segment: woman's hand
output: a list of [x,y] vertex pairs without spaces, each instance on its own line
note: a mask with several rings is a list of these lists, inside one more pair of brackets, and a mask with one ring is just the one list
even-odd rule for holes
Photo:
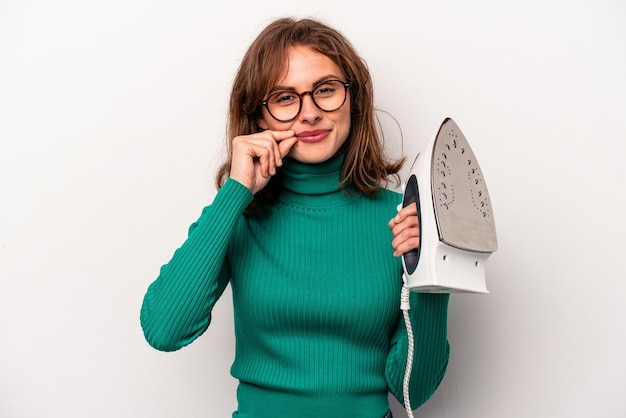
[[276,168],[282,166],[282,158],[286,156],[297,141],[294,131],[275,131],[267,130],[262,132],[235,137],[232,142],[232,158],[230,172],[230,177],[244,185],[254,194],[266,186],[272,176],[276,174]]
[[407,252],[418,248],[420,240],[420,229],[416,204],[411,204],[399,210],[398,214],[388,223],[393,235],[392,246],[394,250],[394,256],[401,256]]

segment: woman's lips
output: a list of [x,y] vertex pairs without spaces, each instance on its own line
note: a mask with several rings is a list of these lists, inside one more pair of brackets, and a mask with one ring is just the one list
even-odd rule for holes
[[305,131],[300,133],[296,135],[299,141],[306,143],[315,143],[320,142],[327,138],[329,134],[330,130],[315,130],[313,131]]

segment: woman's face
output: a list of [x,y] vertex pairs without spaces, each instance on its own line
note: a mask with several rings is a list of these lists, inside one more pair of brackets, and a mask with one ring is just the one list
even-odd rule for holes
[[[350,128],[350,101],[349,92],[345,92],[347,96],[343,106],[333,112],[326,112],[317,107],[308,94],[302,97],[302,109],[296,118],[288,122],[281,122],[273,118],[263,106],[263,117],[259,122],[260,128],[280,131],[293,130],[299,141],[294,145],[289,154],[291,158],[304,163],[319,163],[327,160],[335,155],[345,142],[349,134]],[[345,76],[339,67],[326,56],[317,52],[306,46],[289,47],[287,55],[287,66],[284,70],[285,76],[271,92],[278,90],[292,90],[298,93],[310,91],[322,81],[331,80],[337,80],[346,81]]]

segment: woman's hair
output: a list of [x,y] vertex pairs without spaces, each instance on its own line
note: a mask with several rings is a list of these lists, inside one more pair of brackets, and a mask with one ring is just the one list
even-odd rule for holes
[[[262,116],[260,103],[283,75],[288,48],[294,46],[307,46],[331,59],[343,72],[350,84],[351,126],[350,133],[343,147],[345,155],[341,176],[342,189],[352,187],[363,194],[372,195],[378,192],[381,184],[391,176],[397,176],[405,160],[390,161],[386,158],[376,121],[371,76],[367,65],[343,35],[326,25],[311,19],[296,20],[289,18],[281,18],[268,25],[253,42],[244,57],[236,74],[230,98],[227,131],[227,146],[228,158],[218,171],[216,181],[218,189],[223,185],[230,173],[232,153],[232,138],[262,131],[257,122]],[[280,176],[278,173],[254,198],[246,213],[258,213],[277,199],[280,185]]]

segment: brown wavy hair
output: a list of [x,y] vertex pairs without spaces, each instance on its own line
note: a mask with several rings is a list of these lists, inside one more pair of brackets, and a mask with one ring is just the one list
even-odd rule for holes
[[[380,186],[392,176],[398,181],[398,173],[404,163],[404,158],[394,161],[387,159],[384,153],[381,135],[377,129],[371,76],[366,63],[357,53],[349,41],[338,31],[316,20],[304,19],[280,18],[267,25],[253,42],[244,56],[234,80],[230,99],[227,128],[227,161],[219,168],[216,179],[217,188],[222,187],[230,173],[232,153],[232,138],[262,131],[257,121],[262,117],[260,103],[271,89],[279,82],[284,70],[288,48],[292,46],[307,46],[331,59],[343,72],[350,83],[351,117],[351,127],[349,136],[342,150],[345,154],[341,175],[341,185],[345,192],[349,186],[366,195],[374,195],[380,190]],[[277,200],[280,187],[280,174],[276,174],[266,186],[256,194],[246,213],[251,214],[260,212]]]

